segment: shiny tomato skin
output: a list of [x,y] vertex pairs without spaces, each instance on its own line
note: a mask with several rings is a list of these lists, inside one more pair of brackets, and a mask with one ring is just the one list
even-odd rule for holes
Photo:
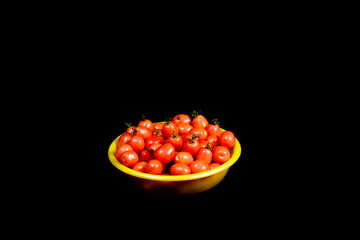
[[213,149],[212,154],[213,152],[213,162],[217,163],[222,164],[229,160],[231,158],[231,154],[228,148],[224,146],[217,146]]
[[149,137],[145,142],[145,149],[149,149],[152,144],[157,143],[163,144],[164,142],[164,141],[163,137],[162,137],[158,135],[156,135]]
[[194,157],[195,157],[197,153],[200,149],[200,145],[198,140],[196,139],[191,139],[189,140],[184,142],[183,148],[182,151],[187,152],[188,152]]
[[139,160],[138,154],[135,152],[131,150],[129,151],[127,151],[122,154],[119,160],[120,163],[127,167],[133,167]]
[[191,124],[191,120],[190,116],[189,116],[185,114],[179,114],[177,115],[172,118],[172,122],[178,126],[180,124]]
[[229,149],[233,147],[234,147],[236,141],[233,132],[229,131],[224,131],[220,136],[218,139],[219,144],[222,146],[224,146]]
[[131,168],[134,170],[141,172],[145,172],[146,167],[147,163],[148,162],[142,161],[141,161],[137,163]]
[[145,168],[145,172],[151,174],[161,175],[163,171],[163,165],[159,160],[153,159],[154,160],[150,160],[147,164]]
[[193,119],[192,124],[192,126],[195,128],[201,129],[205,129],[209,124],[206,118],[202,115],[198,115]]
[[217,167],[222,166],[218,163],[210,163],[209,165],[210,169],[213,169]]
[[159,160],[160,162],[165,163],[165,164],[170,162],[174,159],[175,155],[175,149],[173,145],[169,143],[165,143],[156,150],[154,154],[155,159]]
[[189,124],[182,124],[184,123],[178,125],[178,131],[180,135],[184,135],[190,132],[191,130],[192,128],[193,130],[193,126]]
[[221,134],[220,128],[218,124],[209,124],[206,128],[207,131],[209,135],[215,135],[219,137]]
[[155,143],[151,145],[148,150],[150,153],[153,158],[154,156],[154,154],[157,149],[163,145],[160,143]]
[[163,127],[165,124],[166,123],[160,122],[156,122],[158,123],[153,123],[154,128],[160,131],[162,131]]
[[129,142],[129,144],[135,152],[139,154],[144,150],[145,146],[145,142],[143,138],[137,135],[134,135]]
[[170,173],[173,175],[182,175],[191,174],[191,170],[189,166],[184,163],[177,163],[173,164],[170,168]]
[[117,160],[120,160],[121,155],[125,152],[128,151],[133,150],[131,146],[128,144],[123,144],[119,147],[118,147],[115,153],[115,156]]
[[211,147],[215,147],[215,146],[219,145],[218,140],[218,136],[214,135],[209,135],[211,136],[208,136],[206,140],[207,140],[207,141]]
[[201,140],[199,141],[200,147],[201,148],[206,148],[209,143],[209,142],[205,140]]
[[173,132],[174,134],[178,135],[178,128],[173,122],[169,122],[169,123],[164,125],[162,130],[164,134],[164,137],[165,139],[170,137]]
[[153,124],[149,119],[145,119],[145,120],[140,121],[138,125],[138,127],[143,127],[148,128],[151,132],[152,134],[155,130],[155,128]]
[[135,134],[136,132],[136,127],[135,126],[131,126],[127,128],[126,133]]
[[206,140],[206,139],[208,135],[207,131],[204,129],[193,128],[192,130],[188,133],[193,134],[200,137],[197,138],[200,140]]
[[195,159],[198,160],[202,160],[206,162],[208,164],[210,164],[212,160],[212,151],[209,149],[205,148],[201,148],[198,152]]
[[192,155],[190,153],[186,152],[180,152],[175,156],[174,161],[176,163],[186,163],[184,164],[189,165],[192,161],[193,163],[194,159]]
[[148,128],[144,127],[136,127],[136,131],[135,135],[142,137],[145,141],[152,136],[152,133]]
[[128,144],[128,143],[133,135],[134,134],[129,133],[126,133],[122,134],[119,138],[117,143],[117,147],[121,146],[123,144]]
[[210,170],[209,164],[202,160],[196,160],[192,162],[189,167],[190,167],[192,173],[197,173],[205,171]]
[[140,158],[139,161],[142,161],[147,162],[152,159],[153,159],[153,157],[149,151],[145,149],[145,150],[142,151],[139,157]]
[[183,140],[181,136],[179,135],[171,134],[171,136],[164,141],[167,143],[169,143],[173,145],[176,151],[180,151],[182,149],[183,145]]

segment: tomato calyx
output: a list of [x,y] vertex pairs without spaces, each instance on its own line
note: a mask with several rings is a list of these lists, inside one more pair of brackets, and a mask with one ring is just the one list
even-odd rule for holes
[[155,129],[155,135],[161,136],[161,134],[162,132],[157,129]]
[[193,140],[197,138],[201,136],[199,135],[192,134],[191,137],[188,138],[189,142],[192,143],[195,141]]
[[170,137],[174,138],[174,139],[179,137],[179,135],[174,132],[171,132],[170,135]]
[[191,116],[194,118],[198,116],[199,114],[200,116],[201,111],[199,108],[198,110],[194,110],[191,112]]
[[212,119],[211,122],[211,124],[216,125],[216,124],[220,126],[222,125],[221,122],[218,121],[218,119]]
[[211,146],[208,142],[205,147],[207,149],[211,150],[212,151],[214,147],[211,147]]

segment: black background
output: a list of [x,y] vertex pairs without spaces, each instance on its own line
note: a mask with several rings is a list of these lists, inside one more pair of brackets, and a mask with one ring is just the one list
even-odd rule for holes
[[[124,234],[132,235],[135,239],[148,237],[161,239],[236,238],[255,239],[259,238],[312,239],[331,237],[342,239],[358,234],[358,221],[354,221],[358,199],[354,196],[360,184],[355,164],[360,155],[355,151],[358,141],[354,141],[348,136],[356,136],[355,90],[345,82],[350,78],[353,32],[351,24],[354,18],[351,7],[326,4],[319,1],[254,1],[238,3],[234,1],[124,1],[119,3],[78,1],[44,1],[34,14],[33,39],[36,43],[31,60],[35,65],[37,93],[28,97],[30,108],[23,108],[21,113],[29,116],[26,141],[17,142],[17,147],[33,156],[42,173],[31,176],[37,183],[27,189],[30,214],[25,215],[31,220],[35,215],[42,221],[30,228],[35,234],[71,236],[85,238],[93,236],[126,238]],[[126,129],[124,121],[137,123],[143,114],[153,121],[160,121],[179,113],[188,113],[199,108],[208,119],[218,118],[225,128],[233,131],[242,145],[242,155],[223,181],[212,190],[195,196],[179,198],[158,198],[135,190],[129,186],[120,172],[111,165],[107,157],[107,150],[111,142]],[[33,150],[42,149],[41,155]]]

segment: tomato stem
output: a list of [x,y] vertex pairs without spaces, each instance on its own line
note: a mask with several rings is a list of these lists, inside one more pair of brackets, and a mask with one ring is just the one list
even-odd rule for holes
[[201,111],[199,108],[198,110],[194,110],[191,112],[191,116],[194,118],[198,116],[199,114],[200,116]]

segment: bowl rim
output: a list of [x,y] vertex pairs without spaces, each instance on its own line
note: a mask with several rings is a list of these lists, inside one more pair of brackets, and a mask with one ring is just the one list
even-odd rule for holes
[[[235,145],[232,150],[232,155],[230,159],[226,162],[219,166],[213,169],[198,173],[183,175],[158,175],[140,172],[127,167],[123,165],[115,158],[115,154],[117,147],[117,142],[121,135],[125,134],[123,133],[116,138],[112,141],[108,150],[108,156],[110,161],[116,168],[125,173],[134,177],[151,180],[162,181],[183,181],[199,179],[214,175],[221,172],[226,170],[236,162],[239,158],[241,154],[241,146],[236,137],[235,139]],[[227,131],[221,128],[220,127],[221,132]]]

